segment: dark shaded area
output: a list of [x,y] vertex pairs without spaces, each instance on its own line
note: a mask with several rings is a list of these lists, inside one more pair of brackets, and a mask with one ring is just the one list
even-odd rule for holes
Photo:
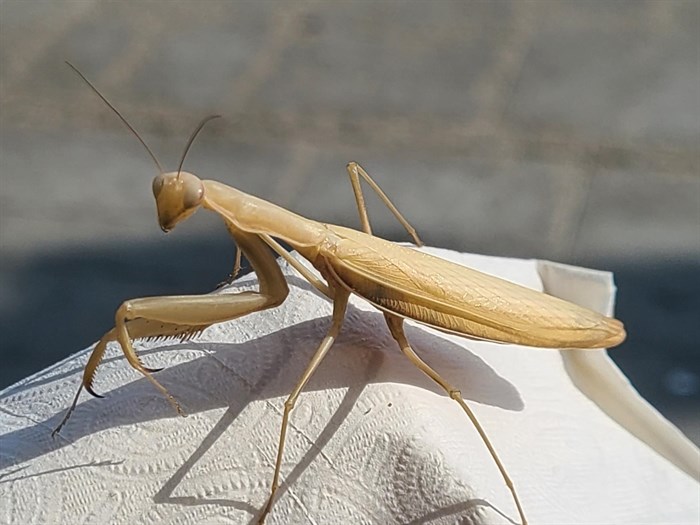
[[[225,236],[194,240],[170,237],[146,243],[131,243],[128,248],[115,246],[93,247],[85,250],[53,252],[26,259],[3,259],[0,271],[0,284],[5,295],[0,313],[0,327],[4,342],[1,350],[3,366],[0,370],[0,387],[5,387],[91,344],[113,325],[113,312],[124,299],[143,296],[205,293],[214,289],[230,272],[233,262],[233,247]],[[617,316],[625,322],[628,332],[628,340],[610,353],[644,397],[684,429],[694,441],[700,442],[696,415],[700,405],[700,389],[693,379],[700,376],[697,343],[700,338],[700,263],[693,261],[659,261],[631,265],[624,263],[586,263],[614,271],[618,290]],[[394,238],[401,238],[403,233],[396,231]]]
[[195,241],[170,238],[144,243],[130,243],[128,249],[122,246],[94,246],[81,250],[51,252],[29,258],[4,259],[0,268],[0,285],[5,295],[0,313],[0,330],[3,335],[2,359],[4,364],[0,371],[0,387],[5,387],[91,344],[113,326],[113,314],[122,301],[133,297],[208,293],[227,277],[233,266],[233,245],[224,238]]
[[620,347],[610,351],[610,355],[623,370],[638,391],[658,409],[682,428],[693,441],[700,444],[700,426],[698,422],[700,410],[700,355],[697,350],[700,339],[700,262],[688,260],[669,260],[653,262],[642,262],[636,265],[625,263],[613,263],[604,267],[614,272],[618,290],[616,311],[619,318],[625,322],[629,338]]

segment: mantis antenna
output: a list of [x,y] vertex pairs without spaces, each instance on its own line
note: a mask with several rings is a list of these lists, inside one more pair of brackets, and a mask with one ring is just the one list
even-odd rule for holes
[[179,165],[178,164],[177,177],[179,178],[181,173],[182,167],[190,148],[196,137],[208,121],[221,117],[221,115],[215,115],[210,115],[202,119],[188,140],[182,155]]
[[120,119],[142,144],[149,154],[155,163],[159,171],[159,174],[165,171],[160,163],[152,151],[139,134],[129,123],[125,118],[107,99],[80,71],[80,70],[69,61],[64,61],[102,100]]

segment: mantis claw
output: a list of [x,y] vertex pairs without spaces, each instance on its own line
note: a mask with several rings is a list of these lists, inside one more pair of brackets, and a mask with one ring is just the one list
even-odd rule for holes
[[187,413],[184,411],[179,403],[172,395],[168,394],[166,396],[169,402],[173,407],[176,411],[179,416],[183,417],[187,417]]
[[97,398],[104,398],[105,396],[98,394],[93,390],[91,385],[85,385],[85,389],[88,393]]
[[161,371],[165,368],[164,367],[156,368],[152,368],[144,367],[145,370],[150,373],[156,373]]

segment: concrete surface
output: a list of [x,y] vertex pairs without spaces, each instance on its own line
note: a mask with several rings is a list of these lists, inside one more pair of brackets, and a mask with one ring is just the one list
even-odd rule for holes
[[[185,166],[204,177],[217,179],[315,218],[354,226],[358,223],[344,165],[351,159],[363,163],[430,244],[479,253],[551,259],[616,271],[620,314],[630,333],[628,342],[612,353],[641,392],[700,444],[700,322],[700,3],[688,0],[645,1],[351,2],[25,1],[3,0],[0,6],[0,329],[3,337],[1,387],[90,344],[111,326],[114,310],[123,299],[135,296],[208,291],[229,272],[233,258],[231,245],[217,220],[202,213],[167,237],[156,227],[150,184],[155,169],[139,143],[62,62],[70,58],[118,106],[170,169],[175,167],[188,134],[203,115],[220,112],[226,119],[209,124],[195,144]],[[402,228],[371,198],[373,224],[380,235],[403,240]],[[56,336],[65,343],[59,355],[44,351]]]

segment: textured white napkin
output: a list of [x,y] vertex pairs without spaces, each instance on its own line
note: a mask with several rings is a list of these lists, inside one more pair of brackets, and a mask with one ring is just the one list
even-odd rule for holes
[[[110,347],[93,385],[106,399],[83,397],[67,426],[53,441],[50,435],[72,399],[90,348],[0,392],[0,522],[14,524],[154,524],[253,523],[266,500],[273,470],[283,403],[328,327],[331,304],[283,263],[292,288],[286,302],[278,308],[210,328],[195,341],[136,344],[148,367],[167,367],[157,377],[191,414],[179,418],[164,398],[126,362],[116,344]],[[603,351],[558,351],[476,342],[440,333],[412,323],[406,333],[419,354],[458,388],[479,417],[519,491],[530,524],[700,523],[700,451],[638,395]],[[483,443],[460,408],[409,363],[389,335],[381,314],[358,298],[352,299],[340,338],[300,398],[292,416],[277,502],[267,524],[506,524],[518,521],[513,501]],[[430,249],[432,253],[606,312],[612,308],[614,288],[609,274],[541,262],[494,258]],[[251,274],[220,294],[255,288]]]

